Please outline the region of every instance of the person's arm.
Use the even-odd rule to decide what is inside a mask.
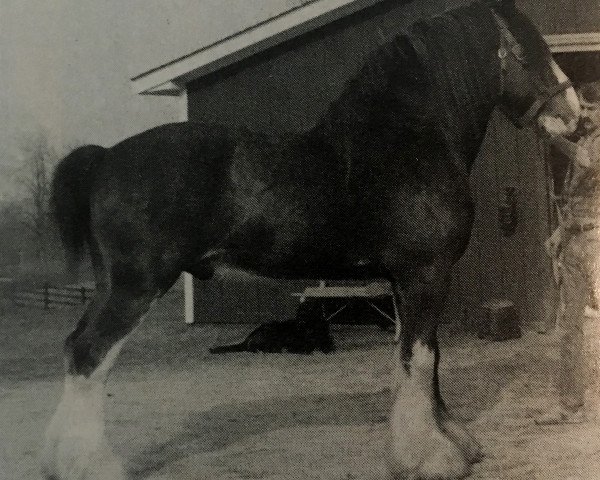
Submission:
[[[593,137],[589,143],[587,147],[587,151],[591,162],[594,166],[594,168],[598,168],[600,163],[600,132],[597,132]]]
[[[552,139],[552,144],[564,154],[584,168],[589,167],[591,162],[588,150],[574,142],[572,142],[561,136],[559,136]],[[594,148],[596,148],[596,140],[594,143]],[[597,138],[600,142],[600,137]]]

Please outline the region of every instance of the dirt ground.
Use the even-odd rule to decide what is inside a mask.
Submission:
[[[384,478],[383,452],[387,434],[386,420],[391,403],[389,395],[391,336],[374,327],[338,326],[333,329],[339,351],[331,355],[243,354],[210,356],[208,346],[243,338],[250,326],[185,326],[181,320],[179,298],[173,297],[163,302],[136,332],[124,350],[110,380],[107,397],[107,433],[117,452],[123,457],[133,480],[213,480],[246,479],[367,480]],[[551,383],[556,344],[552,336],[528,332],[519,340],[495,343],[442,331],[441,388],[452,411],[466,423],[485,448],[486,458],[474,468],[472,479],[600,479],[600,424],[537,427],[531,418],[554,398]],[[61,343],[80,313],[75,309],[46,313],[30,310],[7,311],[0,319],[0,479],[27,480],[39,478],[37,457],[44,428],[57,404],[62,386]]]

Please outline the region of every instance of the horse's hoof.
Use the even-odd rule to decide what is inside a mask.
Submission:
[[[477,441],[473,440],[472,444],[466,445],[460,445],[461,450],[462,450],[466,460],[471,464],[481,463],[485,457],[485,454],[481,445]]]
[[[126,474],[121,462],[114,453],[103,435],[101,426],[92,421],[88,422],[73,422],[73,418],[64,417],[64,409],[60,408],[47,429],[40,460],[42,477],[46,480],[126,480]],[[63,426],[69,425],[70,429]]]
[[[394,480],[460,480],[470,475],[470,465],[461,449],[450,440],[442,435],[435,435],[435,437],[421,443],[417,448],[420,455],[416,456],[417,451],[408,452],[396,451],[391,454],[389,462],[389,468],[390,478]],[[411,465],[406,462],[407,458],[411,458]]]
[[[482,446],[458,421],[450,418],[442,422],[442,429],[458,446],[463,453],[467,461],[472,464],[481,462],[484,457]]]
[[[440,448],[436,450],[425,460],[420,469],[418,478],[425,480],[456,480],[466,478],[470,473],[470,465],[465,458],[463,452],[453,445],[449,448]]]
[[[53,448],[45,447],[42,455],[41,466],[42,477],[46,480],[126,480],[126,474],[121,462],[107,445],[95,452],[85,452],[72,444],[63,443],[57,444]]]
[[[482,462],[485,457],[485,454],[481,445],[475,439],[471,439],[470,443],[460,444],[459,445],[465,457],[465,458],[470,464],[474,464]]]

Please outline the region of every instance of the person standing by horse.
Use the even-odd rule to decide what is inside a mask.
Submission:
[[[557,385],[560,403],[536,418],[536,423],[541,425],[565,423],[576,423],[584,421],[585,392],[591,372],[588,362],[592,359],[586,358],[584,334],[585,310],[591,298],[598,301],[600,294],[600,81],[584,84],[578,89],[581,111],[580,127],[574,142],[560,136],[553,140],[553,145],[570,159],[562,193],[563,204],[560,225],[546,244],[549,254],[560,261],[561,267],[564,310],[558,321],[561,366],[557,370]]]

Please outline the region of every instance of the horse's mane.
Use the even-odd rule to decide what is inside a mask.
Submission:
[[[475,110],[483,98],[490,98],[493,94],[490,90],[490,76],[498,73],[489,71],[491,66],[476,63],[482,59],[491,58],[487,51],[494,52],[497,47],[497,36],[490,35],[496,28],[490,8],[476,1],[470,5],[447,11],[437,16],[416,22],[409,29],[395,37],[372,53],[357,75],[348,81],[339,98],[334,101],[315,129],[330,138],[340,137],[349,132],[356,137],[362,134],[369,136],[373,128],[398,131],[421,132],[431,130],[432,126],[446,128],[450,118],[456,119],[455,105],[464,103],[465,96],[469,98],[474,112],[460,112],[461,118],[475,122],[479,116]]]

